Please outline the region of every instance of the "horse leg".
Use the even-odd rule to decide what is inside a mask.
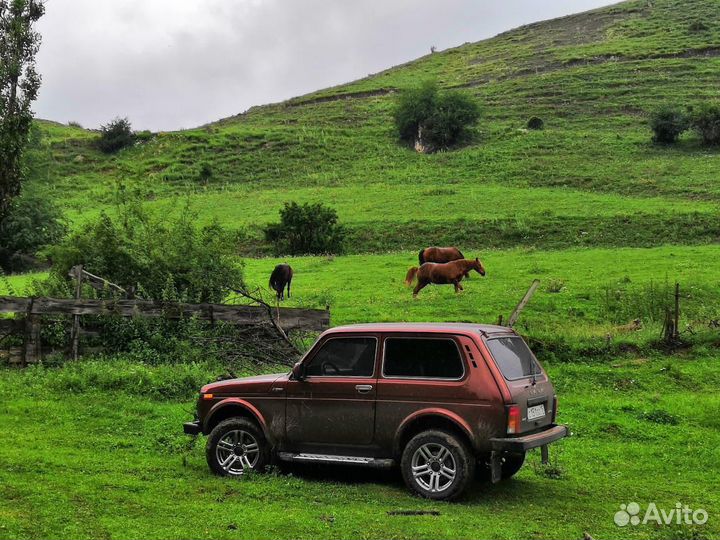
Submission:
[[[287,283],[287,297],[290,298],[291,296],[290,290],[291,288],[291,278]]]
[[[456,294],[457,293],[460,291],[464,290],[462,286],[460,284],[460,280],[457,280],[453,282],[455,290]]]
[[[418,284],[416,286],[413,291],[413,297],[416,298],[420,290],[424,288],[424,287],[428,285],[428,282],[418,280]]]

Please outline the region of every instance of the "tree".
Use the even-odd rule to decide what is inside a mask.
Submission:
[[[427,152],[448,148],[460,142],[467,134],[470,127],[476,123],[480,115],[479,108],[475,100],[466,93],[455,90],[440,91],[434,83],[427,82],[418,87],[401,92],[394,111],[394,118],[400,139],[415,146],[418,151]]]
[[[35,255],[41,248],[55,244],[61,241],[67,232],[67,225],[63,215],[51,196],[31,184],[29,188],[23,189],[22,194],[12,200],[0,225],[0,269],[6,272],[27,270],[35,264]]]
[[[267,225],[265,229],[265,239],[272,243],[278,255],[325,254],[342,252],[345,230],[338,222],[337,214],[335,210],[320,203],[299,205],[295,202],[286,202],[284,206],[280,211],[281,222]]]
[[[665,105],[656,110],[651,113],[649,121],[650,127],[654,134],[653,141],[657,143],[670,144],[676,142],[681,134],[689,128],[690,124],[687,116],[681,109],[669,105]]]
[[[100,136],[97,141],[98,148],[105,153],[114,153],[126,147],[131,146],[135,143],[136,137],[132,130],[131,124],[127,118],[117,118],[100,128]]]
[[[44,15],[44,6],[40,0],[0,0],[0,221],[9,208],[11,199],[20,193],[22,174],[22,159],[32,122],[31,104],[35,101],[40,85],[41,79],[35,68],[35,57],[40,45],[40,35],[34,29],[34,24]]]
[[[140,297],[156,300],[178,300],[192,302],[222,302],[232,290],[244,288],[243,271],[235,256],[235,235],[217,224],[201,226],[195,213],[188,206],[176,213],[151,213],[135,200],[119,206],[114,217],[103,213],[96,220],[86,223],[59,244],[48,249],[47,253],[53,264],[51,279],[62,283],[72,266],[81,264],[89,271],[125,288],[137,290]]]
[[[692,122],[692,126],[702,139],[704,144],[709,145],[720,145],[720,102],[713,102],[709,103],[703,103],[693,115]]]

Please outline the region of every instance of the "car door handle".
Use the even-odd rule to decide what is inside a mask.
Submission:
[[[370,392],[373,388],[373,386],[371,385],[356,385],[355,387],[358,392],[361,393],[366,393]]]

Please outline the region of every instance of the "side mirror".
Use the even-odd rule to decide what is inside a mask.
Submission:
[[[303,364],[300,361],[293,366],[292,371],[292,375],[293,379],[300,381],[302,381],[305,377],[305,372]]]

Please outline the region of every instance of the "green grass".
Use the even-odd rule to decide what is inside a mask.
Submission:
[[[480,221],[495,237],[494,220],[513,232],[490,246],[535,245],[542,247],[571,247],[578,244],[574,235],[553,235],[557,223],[577,231],[600,229],[606,239],[619,223],[632,233],[601,245],[649,245],[718,242],[720,232],[699,227],[668,238],[656,224],[674,220],[680,230],[693,221],[693,212],[701,212],[708,222],[720,222],[719,152],[704,147],[689,133],[674,148],[651,145],[646,113],[664,102],[692,105],[718,96],[717,84],[720,5],[710,0],[629,1],[591,12],[519,28],[490,39],[433,54],[355,82],[324,90],[283,103],[253,108],[249,112],[196,129],[158,134],[153,140],[107,157],[92,146],[94,134],[78,128],[40,122],[45,137],[33,152],[32,182],[46,184],[76,225],[113,205],[119,185],[145,198],[150,205],[166,210],[178,195],[189,197],[206,221],[217,219],[233,227],[248,227],[254,244],[259,243],[259,225],[275,219],[284,200],[324,201],[338,208],[341,220],[351,227],[350,253],[407,247],[384,234],[379,242],[366,241],[384,230],[412,223],[422,234],[403,233],[404,242],[421,245],[446,240],[473,247],[484,247],[486,239],[475,234],[447,233],[461,221]],[[396,143],[390,115],[394,97],[387,91],[413,85],[426,78],[435,78],[442,87],[466,87],[482,104],[483,116],[470,146],[424,157]],[[543,117],[547,129],[531,133],[523,129],[529,116]],[[198,185],[199,170],[205,162],[212,168],[213,178],[207,186]],[[705,21],[708,30],[691,30],[694,21]],[[524,227],[540,234],[523,234]],[[556,237],[552,246],[544,238]]]
[[[209,381],[213,368],[196,366],[194,376],[182,382],[186,368],[174,376],[164,368],[141,368],[145,383],[112,385],[107,372],[116,370],[117,380],[138,379],[134,365],[85,362],[73,367],[3,371],[0,386],[0,538],[432,538],[580,538],[585,530],[596,538],[642,538],[716,538],[720,532],[716,517],[720,507],[716,446],[720,445],[717,352],[693,357],[637,359],[608,365],[550,365],[560,398],[560,421],[570,424],[572,437],[552,447],[553,468],[543,469],[536,453],[515,479],[495,486],[476,483],[458,503],[434,503],[410,496],[396,472],[377,473],[329,468],[296,468],[289,474],[254,476],[240,481],[213,477],[205,465],[201,439],[194,447],[181,432],[181,423],[191,416],[194,378],[204,373]],[[677,501],[709,511],[710,520],[705,526],[641,526],[618,530],[612,519],[620,504],[632,501],[672,509]],[[156,379],[180,381],[186,398],[153,399]],[[390,516],[387,512],[401,510],[434,510],[439,516]],[[167,372],[153,378],[153,370]]]
[[[527,249],[476,251],[465,253],[469,257],[480,256],[488,274],[484,278],[474,273],[469,281],[464,282],[465,291],[456,295],[451,286],[430,286],[421,291],[416,300],[403,282],[408,268],[417,265],[417,252],[335,257],[303,257],[284,259],[249,259],[245,261],[246,280],[250,286],[267,287],[267,279],[274,265],[282,261],[289,261],[295,273],[292,285],[292,298],[283,305],[321,307],[329,303],[333,325],[373,321],[459,321],[495,323],[501,313],[507,318],[534,278],[541,279],[541,286],[521,317],[518,330],[538,340],[601,347],[609,341],[645,343],[657,340],[660,335],[660,323],[647,320],[642,312],[627,312],[627,320],[614,322],[607,301],[608,291],[643,289],[653,282],[657,287],[680,282],[688,298],[683,300],[683,324],[691,324],[697,332],[707,328],[707,321],[719,315],[720,298],[718,294],[720,279],[715,261],[720,257],[720,246],[667,246],[647,249],[584,249],[553,251]],[[616,327],[635,318],[643,318],[646,326],[642,331],[627,333]],[[559,293],[548,292],[548,286],[554,280],[563,284]]]

